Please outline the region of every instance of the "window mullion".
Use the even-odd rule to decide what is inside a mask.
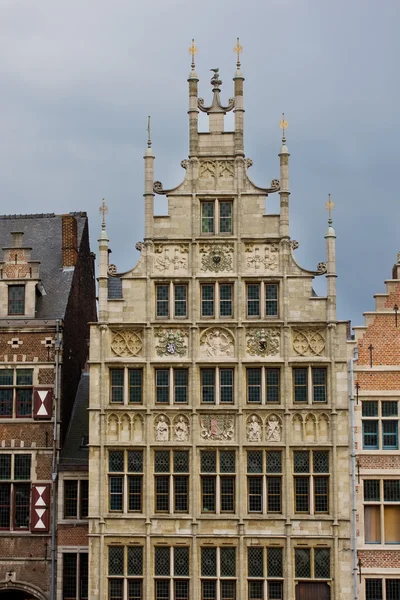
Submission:
[[[214,204],[214,234],[219,234],[220,232],[220,212],[219,201],[215,199]]]
[[[266,404],[266,372],[265,367],[261,367],[261,388],[260,392],[261,400],[261,405]]]
[[[169,492],[169,514],[173,514],[174,512],[174,477],[172,473],[170,473],[169,478],[169,484],[168,488]]]
[[[265,304],[266,300],[265,295],[265,282],[262,282],[258,285],[260,285],[260,305],[259,310],[260,314],[260,318],[263,319],[265,318],[265,308],[266,310]]]
[[[312,369],[311,367],[307,367],[307,403],[312,405],[313,401],[313,388],[312,373]]]
[[[174,302],[175,298],[174,289],[174,285],[172,281],[170,281],[169,284],[169,288],[168,309],[168,319],[173,319],[175,315],[174,310]]]
[[[214,285],[214,293],[215,301],[214,316],[216,318],[220,318],[220,297],[219,282],[215,282]]]
[[[123,405],[127,405],[129,401],[128,394],[129,396],[129,390],[128,369],[124,367],[123,388]]]
[[[264,472],[264,474],[262,478],[262,489],[263,495],[262,506],[262,510],[263,514],[267,514],[267,504],[268,500],[267,495],[267,476]]]
[[[175,402],[173,402],[174,398],[173,399],[174,391],[174,387],[175,383],[174,378],[174,371],[172,367],[170,367],[169,370],[169,397],[169,405],[171,405]]]
[[[217,457],[216,474],[217,472],[215,479],[216,479],[215,490],[216,499],[215,506],[215,514],[220,514],[221,512],[220,508],[221,506],[221,487],[220,483],[219,464],[219,452],[217,452]],[[218,565],[218,560],[217,563]]]
[[[220,371],[219,367],[215,367],[215,405],[219,405],[220,403]]]

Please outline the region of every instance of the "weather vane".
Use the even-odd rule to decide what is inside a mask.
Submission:
[[[327,209],[328,211],[328,219],[330,223],[332,221],[331,214],[331,213],[335,206],[334,202],[331,200],[331,196],[332,195],[328,194],[328,200],[325,204],[326,211]]]
[[[241,46],[239,40],[239,36],[237,39],[237,43],[233,50],[237,55],[237,65],[240,66],[240,55],[243,51],[243,47]]]
[[[282,130],[282,141],[285,141],[285,130],[286,130],[288,126],[288,122],[285,120],[285,116],[283,112],[282,114],[282,118],[280,122],[280,127]]]
[[[192,39],[192,41],[191,45],[189,49],[189,55],[190,53],[192,57],[192,61],[191,65],[193,69],[195,66],[194,57],[198,50],[196,46],[195,45],[194,39]]]
[[[148,116],[148,122],[147,126],[148,140],[147,142],[148,148],[151,148],[151,141],[150,128],[151,122],[150,124],[151,118],[152,117]]]
[[[99,209],[99,212],[102,216],[102,228],[105,229],[105,216],[108,212],[108,208],[105,203],[105,199],[103,197],[102,202],[102,203]]]

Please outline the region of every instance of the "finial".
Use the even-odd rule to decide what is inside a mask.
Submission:
[[[192,39],[192,41],[191,45],[189,49],[189,53],[190,53],[192,57],[191,67],[194,71],[195,66],[194,57],[198,50],[196,46],[195,45],[194,39]]]
[[[285,131],[286,130],[288,126],[288,122],[285,120],[285,116],[283,112],[282,115],[282,119],[280,123],[280,127],[282,130],[282,143],[284,143],[286,142]]]
[[[243,47],[241,46],[239,40],[239,36],[237,39],[237,43],[233,50],[236,53],[237,57],[237,68],[239,69],[241,65],[240,64],[240,55],[243,51]]]
[[[328,222],[330,226],[332,223],[332,217],[331,213],[334,208],[335,204],[334,203],[331,199],[331,195],[329,193],[328,196],[328,200],[325,204],[326,211],[327,209],[328,211]]]
[[[99,209],[99,213],[102,214],[102,230],[105,230],[105,216],[108,212],[108,208],[105,203],[105,199],[103,197],[102,202],[102,203]]]
[[[151,118],[152,117],[148,116],[148,120],[147,129],[148,137],[147,144],[148,148],[151,148],[151,144],[150,127]]]

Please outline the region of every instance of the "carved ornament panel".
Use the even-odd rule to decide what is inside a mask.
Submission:
[[[204,271],[220,272],[225,271],[232,271],[233,251],[233,244],[208,244],[200,246],[201,260],[201,270]]]
[[[207,329],[200,335],[200,356],[205,357],[211,357],[215,358],[220,357],[230,357],[234,355],[234,338],[231,332],[227,329],[215,327]]]
[[[138,331],[125,329],[127,330],[111,330],[111,349],[114,355],[121,357],[131,357],[138,356],[142,349],[142,339],[140,334]]]
[[[234,161],[230,160],[200,160],[200,165],[199,174],[200,178],[234,178]]]
[[[251,356],[274,356],[280,353],[280,330],[275,328],[253,328],[246,331],[247,347],[247,353]]]
[[[261,273],[268,272],[277,272],[279,265],[279,249],[278,244],[273,244],[275,243],[268,244],[246,243],[245,247],[246,257],[246,269],[250,272],[257,272]]]
[[[200,427],[201,425],[200,437],[204,440],[212,440],[210,441],[219,440],[232,440],[234,437],[234,417],[230,415],[202,415],[200,418]]]
[[[154,248],[154,264],[155,270],[162,274],[184,272],[186,273],[188,269],[188,254],[189,248],[188,244],[179,244],[175,245],[161,244],[156,244]]]
[[[293,348],[296,353],[301,356],[319,356],[323,354],[325,349],[325,331],[313,328],[306,328],[302,329],[293,329],[292,335],[293,337]]]
[[[155,349],[158,356],[167,356],[171,357],[176,356],[182,357],[186,355],[187,351],[187,342],[188,332],[181,329],[160,329],[155,331],[155,335],[158,340],[158,344],[156,344]]]

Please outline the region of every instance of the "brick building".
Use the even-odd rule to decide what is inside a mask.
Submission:
[[[3,255],[0,264],[0,597],[12,600],[47,600],[50,596],[53,566],[55,574],[56,561],[51,560],[56,547],[52,542],[52,502],[56,496],[52,481],[61,440],[65,434],[82,371],[88,354],[88,322],[96,320],[94,266],[89,244],[87,213],[72,213],[65,215],[46,214],[0,216],[0,246]]]
[[[397,313],[400,302],[400,252],[390,280],[385,280],[386,292],[375,294],[375,310],[365,313],[365,326],[354,327],[355,340],[349,343],[351,350],[358,347],[358,360],[354,363],[355,399],[356,507],[356,526],[359,592],[359,600],[399,600],[400,596],[400,460],[399,437],[400,363],[400,318]]]
[[[330,218],[326,233],[326,260],[311,271],[300,266],[295,257],[296,244],[289,236],[289,154],[284,133],[275,167],[281,178],[257,186],[248,174],[253,161],[245,156],[243,134],[243,77],[239,63],[240,44],[232,99],[222,102],[219,69],[213,69],[211,101],[208,105],[198,96],[198,78],[193,60],[189,78],[189,157],[181,162],[184,173],[178,186],[166,191],[154,178],[154,156],[150,140],[145,155],[145,230],[139,262],[124,274],[108,263],[108,239],[104,224],[99,240],[99,322],[92,325],[90,347],[89,600],[349,600],[352,596],[350,549],[350,505],[346,323],[336,320],[335,232]],[[154,214],[154,194],[167,195],[168,215],[158,216]],[[313,289],[313,278],[326,274],[327,296],[318,298]],[[198,132],[198,111],[208,113],[209,131]],[[279,214],[271,213],[269,195],[280,195]],[[224,116],[234,110],[234,131],[224,130]]]

